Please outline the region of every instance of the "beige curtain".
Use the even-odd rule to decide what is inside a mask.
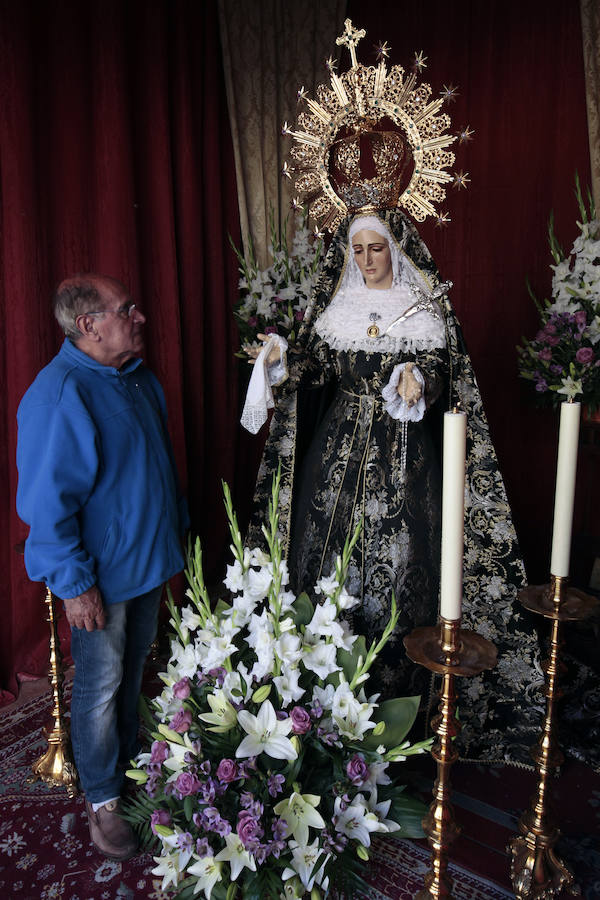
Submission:
[[[282,136],[281,129],[285,120],[293,126],[298,111],[297,92],[303,85],[313,97],[316,85],[329,79],[323,62],[330,56],[339,57],[335,40],[342,32],[347,0],[243,0],[220,0],[219,9],[229,112],[234,145],[241,225],[245,248],[251,235],[257,257],[262,267],[271,263],[267,251],[269,240],[269,210],[272,205],[279,225],[289,213],[293,189],[290,180],[281,176],[281,169],[291,146],[291,138]]]
[[[596,209],[600,216],[600,0],[581,0],[581,10],[584,64],[585,68],[587,110],[592,180],[592,188]]]

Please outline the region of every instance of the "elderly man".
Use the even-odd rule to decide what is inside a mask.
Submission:
[[[188,524],[185,500],[181,496],[167,428],[164,394],[156,378],[142,363],[144,316],[120,282],[101,274],[76,275],[61,283],[54,298],[54,314],[67,336],[58,355],[41,371],[21,401],[18,413],[18,513],[31,528],[25,549],[26,569],[31,580],[44,582],[63,601],[72,636],[71,651],[75,664],[71,711],[71,734],[75,760],[85,796],[91,838],[97,849],[110,858],[126,860],[138,849],[135,835],[119,814],[119,797],[128,760],[137,752],[137,706],[145,660],[155,632],[163,583],[183,568],[181,539]]]

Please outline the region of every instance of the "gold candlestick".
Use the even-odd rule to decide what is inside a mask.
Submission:
[[[550,585],[530,586],[519,592],[518,599],[525,608],[552,620],[551,633],[550,657],[543,663],[546,674],[546,713],[539,742],[530,749],[536,765],[538,781],[536,792],[531,798],[529,810],[523,813],[519,822],[520,835],[510,841],[508,849],[511,854],[511,878],[516,898],[533,898],[552,897],[563,888],[570,888],[574,879],[573,874],[554,852],[554,847],[561,833],[548,812],[548,799],[551,775],[564,760],[555,737],[555,705],[561,693],[558,687],[558,675],[564,668],[558,657],[562,643],[560,636],[560,622],[566,620],[578,620],[587,617],[598,606],[598,601],[578,590],[568,587],[568,578],[552,575]]]
[[[460,629],[460,620],[440,619],[439,625],[417,628],[403,640],[408,654],[412,661],[442,675],[440,694],[439,713],[431,722],[432,728],[438,736],[431,752],[437,763],[437,777],[433,790],[433,800],[422,824],[432,851],[432,866],[425,878],[425,886],[417,895],[417,900],[452,897],[452,881],[447,872],[449,847],[460,831],[455,821],[451,801],[450,767],[458,756],[453,740],[462,728],[456,716],[456,697],[454,676],[472,676],[496,665],[497,652],[493,644],[474,632]]]
[[[64,718],[62,657],[55,613],[54,596],[47,588],[45,601],[48,607],[49,616],[47,620],[50,624],[50,658],[49,681],[53,689],[53,706],[52,715],[54,722],[52,730],[44,729],[48,742],[48,748],[32,766],[32,774],[27,781],[32,782],[40,780],[53,785],[65,787],[69,797],[74,797],[78,794],[76,769],[72,759],[69,730]]]

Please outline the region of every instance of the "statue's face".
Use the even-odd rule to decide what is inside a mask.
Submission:
[[[373,289],[387,289],[391,287],[393,276],[391,256],[389,245],[386,239],[376,231],[364,229],[357,232],[352,238],[352,248],[358,266],[367,287]]]

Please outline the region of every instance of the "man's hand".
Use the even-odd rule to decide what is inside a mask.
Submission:
[[[64,599],[67,620],[70,626],[79,629],[85,628],[88,632],[96,629],[100,630],[104,629],[106,622],[105,613],[101,593],[95,584],[82,594],[73,598]]]
[[[397,391],[409,408],[412,408],[422,396],[423,390],[413,373],[413,363],[407,363],[398,383]]]

